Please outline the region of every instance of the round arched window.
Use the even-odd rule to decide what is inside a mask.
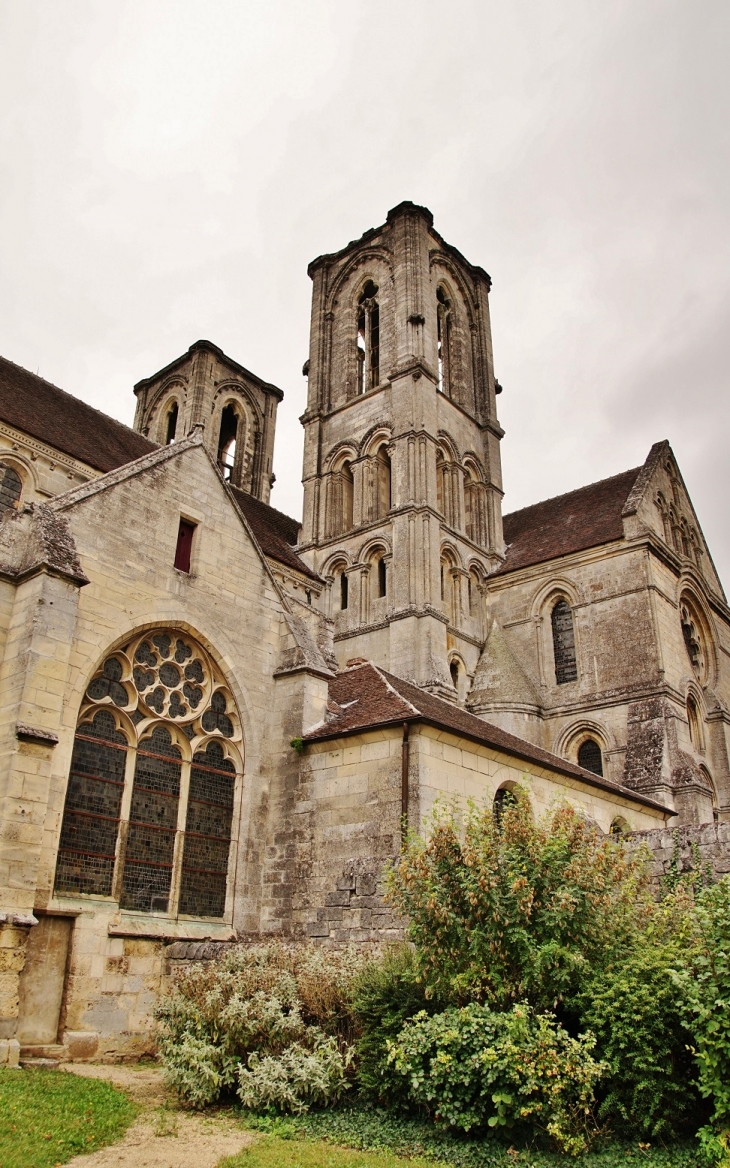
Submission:
[[[578,765],[584,769],[602,777],[603,773],[602,753],[599,744],[592,738],[587,738],[581,744],[578,750]]]
[[[224,916],[236,781],[242,770],[242,738],[240,721],[232,695],[211,657],[196,640],[180,630],[160,629],[143,634],[108,655],[87,687],[78,722],[67,790],[54,885],[57,894],[113,897],[124,910],[217,918]]]

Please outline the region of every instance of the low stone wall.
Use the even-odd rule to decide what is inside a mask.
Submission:
[[[713,880],[717,880],[730,873],[730,821],[659,829],[632,833],[630,837],[631,843],[637,845],[646,844],[652,853],[651,872],[652,884],[659,890],[670,875],[675,865],[678,873],[685,874],[696,871],[712,873]]]

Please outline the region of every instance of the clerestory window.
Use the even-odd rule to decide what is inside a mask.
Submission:
[[[564,599],[560,599],[553,607],[551,617],[556,683],[560,685],[577,680],[577,667],[573,617],[572,610]]]
[[[64,809],[55,880],[56,894],[113,897],[123,910],[218,918],[224,916],[236,783],[242,771],[240,723],[231,693],[206,651],[188,635],[171,629],[137,636],[129,645],[109,655],[88,686],[79,715]]]

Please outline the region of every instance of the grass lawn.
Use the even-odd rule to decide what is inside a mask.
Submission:
[[[423,1121],[399,1116],[380,1109],[353,1107],[320,1111],[294,1118],[266,1119],[249,1116],[244,1119],[246,1126],[269,1134],[237,1156],[223,1162],[226,1168],[274,1168],[280,1164],[300,1168],[401,1168],[439,1161],[460,1168],[556,1168],[574,1165],[578,1168],[691,1168],[697,1168],[698,1159],[696,1143],[667,1148],[637,1144],[616,1144],[574,1159],[554,1153],[515,1149],[491,1139],[472,1140],[448,1134]]]
[[[0,1168],[52,1168],[83,1152],[93,1151],[120,1138],[136,1114],[136,1107],[125,1095],[104,1081],[81,1078],[73,1074],[39,1068],[17,1069],[0,1068]]]
[[[321,1140],[300,1140],[295,1142],[271,1135],[258,1138],[256,1143],[234,1156],[222,1160],[217,1168],[282,1168],[282,1164],[289,1168],[433,1168],[433,1163],[422,1159],[405,1159],[387,1151],[371,1152],[336,1146]]]

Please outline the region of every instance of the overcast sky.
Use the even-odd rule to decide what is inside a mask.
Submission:
[[[132,387],[204,337],[286,392],[279,413],[273,505],[300,516],[301,428],[310,303],[307,263],[384,221],[388,209],[406,198],[429,206],[441,235],[490,273],[495,366],[505,390],[499,401],[507,511],[640,464],[655,440],[671,440],[725,586],[730,585],[730,412],[728,382],[730,327],[730,6],[726,0],[178,0],[0,0],[0,353],[130,424],[134,413]]]

